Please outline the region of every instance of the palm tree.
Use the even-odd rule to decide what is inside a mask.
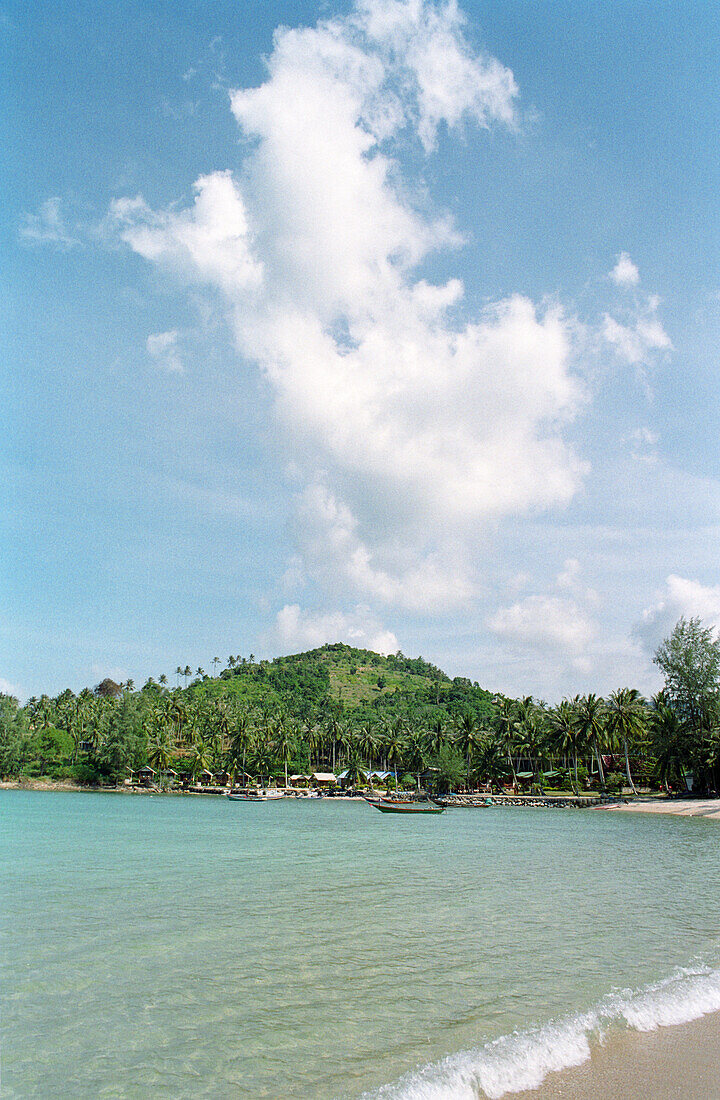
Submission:
[[[241,764],[244,779],[248,779],[245,766],[247,751],[252,738],[252,730],[248,715],[242,712],[235,720],[235,724],[230,736],[230,742],[227,755],[228,763],[231,769],[231,788],[234,784],[234,771]]]
[[[170,747],[166,738],[162,732],[158,731],[148,747],[148,759],[150,763],[155,769],[159,777],[159,784],[162,790],[163,782],[163,774],[169,766],[170,760]]]
[[[425,738],[428,754],[434,757],[438,755],[442,748],[447,744],[449,737],[448,727],[445,718],[438,714],[431,722],[427,730]]]
[[[682,723],[674,709],[668,706],[663,692],[654,697],[650,719],[656,775],[668,790],[670,779],[680,779],[685,775],[686,747],[686,738]]]
[[[190,666],[186,664],[185,668],[183,669],[182,674],[185,679],[185,686],[187,689],[187,685],[188,679],[192,673]]]
[[[471,761],[473,753],[479,748],[482,742],[481,730],[476,716],[467,710],[462,716],[457,724],[458,736],[458,745],[464,753],[466,758],[467,780],[467,787],[470,788]]]
[[[579,734],[582,743],[590,748],[596,759],[601,786],[605,790],[605,777],[601,753],[602,748],[606,747],[607,739],[607,728],[606,723],[607,711],[603,700],[592,693],[573,701],[577,715]]]
[[[514,725],[519,741],[518,750],[529,758],[533,775],[533,780],[542,790],[542,784],[540,775],[541,767],[541,758],[544,747],[544,732],[542,717],[542,712],[531,697],[525,697],[517,704],[515,721]]]
[[[360,751],[368,763],[368,778],[372,789],[372,780],[373,762],[381,746],[381,741],[375,729],[369,722],[361,727],[359,732],[357,742]]]
[[[212,662],[215,667],[215,674],[217,674],[217,665],[221,663],[220,658],[216,656],[212,658]]]
[[[275,730],[276,737],[275,744],[275,748],[284,765],[285,779],[285,788],[288,788],[288,764],[294,753],[296,744],[296,731],[293,723],[287,720],[284,716],[280,716],[277,720]]]
[[[514,701],[501,696],[495,696],[494,701],[497,707],[495,722],[497,726],[500,740],[504,748],[513,778],[513,789],[517,791],[517,776],[513,756],[516,728],[516,705]]]
[[[637,797],[637,792],[631,775],[628,750],[628,740],[639,742],[645,730],[647,717],[647,705],[637,689],[624,688],[613,691],[609,697],[607,706],[609,731],[616,742],[623,744],[626,774],[629,786]]]
[[[190,759],[190,769],[193,779],[196,779],[202,772],[210,770],[211,756],[210,747],[207,741],[200,735],[196,740],[193,746]]]
[[[397,789],[397,772],[398,764],[402,761],[405,747],[406,737],[406,725],[403,718],[399,717],[394,720],[392,724],[385,734],[384,743],[385,753],[388,769],[392,764],[395,780],[395,785]]]
[[[570,754],[573,760],[574,770],[574,779],[573,790],[575,795],[579,795],[578,768],[578,749],[580,738],[580,733],[577,721],[577,717],[572,705],[567,700],[563,700],[558,706],[549,712],[549,720],[553,739],[559,750],[565,755]]]

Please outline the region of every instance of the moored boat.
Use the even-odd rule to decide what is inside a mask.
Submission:
[[[229,800],[236,801],[250,801],[254,802],[271,800],[283,797],[283,792],[276,788],[264,789],[246,789],[232,790],[227,792],[226,796]]]
[[[376,798],[365,797],[366,802],[383,813],[401,813],[408,814],[427,813],[437,814],[444,812],[444,807],[436,804],[429,800]]]

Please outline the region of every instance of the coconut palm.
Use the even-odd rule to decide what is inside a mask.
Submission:
[[[593,693],[574,699],[573,704],[576,710],[579,733],[581,743],[592,751],[596,759],[601,787],[605,790],[605,777],[601,751],[607,746],[607,711],[604,701]]]
[[[273,730],[273,748],[276,754],[283,762],[285,775],[285,787],[288,788],[288,764],[295,748],[295,732],[292,725],[285,716],[281,715],[275,719]]]
[[[580,732],[575,711],[571,703],[564,699],[559,705],[549,712],[549,722],[552,738],[559,751],[566,755],[572,755],[574,770],[574,779],[573,790],[576,796],[579,792],[578,771],[578,750],[580,742]]]
[[[449,729],[445,717],[438,714],[433,718],[428,727],[425,737],[426,750],[429,756],[436,757],[448,742],[450,738]]]
[[[457,740],[458,746],[464,753],[466,761],[467,787],[470,787],[471,764],[472,756],[480,747],[482,743],[482,731],[475,715],[467,710],[461,717],[457,724]]]
[[[148,760],[158,775],[160,788],[162,789],[164,774],[169,766],[171,757],[169,742],[163,732],[158,731],[148,746]]]
[[[542,711],[534,702],[532,698],[528,696],[519,701],[516,708],[516,715],[514,725],[517,738],[517,748],[520,753],[529,758],[533,775],[533,781],[542,789],[541,774],[541,759],[545,746],[545,730]]]
[[[514,700],[507,699],[503,696],[496,696],[493,700],[497,707],[495,719],[500,742],[504,748],[513,779],[513,788],[517,789],[517,777],[513,755],[513,750],[515,746],[516,732],[516,704]]]
[[[612,692],[607,703],[608,729],[615,742],[622,745],[624,753],[626,776],[634,795],[638,795],[630,770],[628,747],[628,741],[639,742],[645,732],[647,720],[647,705],[637,689],[623,688]]]

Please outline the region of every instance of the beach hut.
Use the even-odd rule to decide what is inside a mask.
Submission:
[[[149,766],[146,766],[138,770],[137,775],[137,782],[139,787],[148,787],[154,784],[156,773],[154,769]]]
[[[317,786],[326,788],[337,784],[337,778],[334,773],[314,772],[310,777],[312,782]]]

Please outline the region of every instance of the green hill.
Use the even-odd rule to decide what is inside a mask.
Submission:
[[[401,654],[385,656],[336,642],[307,652],[278,658],[271,661],[250,662],[240,658],[217,677],[198,678],[186,690],[189,695],[232,698],[263,710],[281,710],[304,719],[326,711],[345,713],[357,722],[387,716],[404,715],[442,709],[452,716],[470,710],[479,716],[491,710],[491,694],[466,678],[452,679],[439,669],[421,658],[409,658]]]

